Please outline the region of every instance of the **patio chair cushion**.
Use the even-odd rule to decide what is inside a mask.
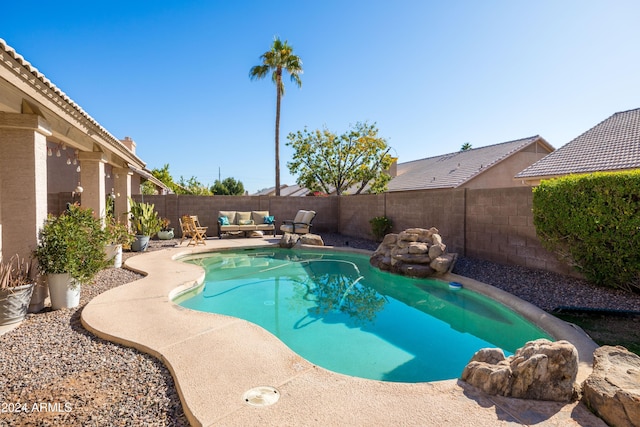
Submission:
[[[220,211],[218,215],[219,218],[223,217],[227,217],[228,219],[229,225],[233,225],[236,224],[236,211]]]
[[[249,211],[238,211],[236,217],[236,224],[241,225],[247,225],[249,224],[245,222],[251,220],[251,212]]]
[[[264,216],[263,220],[264,224],[273,224],[275,220],[274,217],[275,216]]]
[[[303,219],[305,215],[308,211],[303,210],[299,210],[294,218],[293,222],[296,223],[300,223],[305,222]]]
[[[229,220],[227,216],[223,216],[218,218],[218,221],[220,225],[230,225],[230,224]]]
[[[305,211],[302,221],[299,221],[308,224],[312,221],[316,214],[314,211]]]
[[[256,225],[262,224],[266,223],[264,221],[264,217],[270,215],[269,211],[252,211],[251,215],[251,219],[253,220]]]

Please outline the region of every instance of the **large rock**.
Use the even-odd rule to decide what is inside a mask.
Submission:
[[[604,346],[598,348],[594,353],[593,371],[583,383],[583,401],[589,407],[608,424],[614,426],[631,426],[636,427],[640,426],[640,357],[620,346]]]
[[[446,245],[442,243],[442,239],[437,228],[433,227],[429,229],[417,228],[406,229],[397,234],[387,234],[370,259],[371,265],[383,270],[414,277],[427,277],[448,272],[452,268],[456,258],[455,254],[446,254]]]
[[[322,238],[318,235],[309,233],[309,234],[302,235],[300,238],[300,242],[301,244],[318,246],[324,246],[324,243]]]
[[[570,343],[566,341],[551,342],[545,339],[539,339],[528,343],[522,348],[518,349],[514,355],[506,358],[500,349],[481,349],[472,358],[463,371],[461,379],[489,394],[516,398],[568,402],[575,398],[577,391],[575,381],[578,369],[578,354],[576,348]]]
[[[288,233],[285,232],[281,238],[279,245],[280,247],[289,249],[296,245],[300,237],[298,234]]]

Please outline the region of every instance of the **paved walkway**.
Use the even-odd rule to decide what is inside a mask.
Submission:
[[[163,361],[173,374],[186,413],[191,423],[198,426],[245,426],[262,425],[285,426],[320,426],[337,425],[362,426],[395,425],[445,426],[607,426],[580,404],[531,401],[488,396],[458,380],[414,384],[373,381],[337,374],[313,365],[296,354],[267,331],[246,321],[226,316],[192,311],[176,305],[170,301],[180,291],[194,287],[202,282],[204,274],[201,268],[191,264],[173,261],[176,257],[226,247],[274,244],[274,239],[209,239],[205,247],[182,247],[151,252],[130,258],[126,263],[129,268],[147,274],[145,278],[110,290],[94,298],[82,311],[82,322],[86,328],[100,337],[132,347],[151,354]],[[244,400],[248,396],[252,403],[271,400],[272,393],[279,398],[275,404],[268,406],[251,406]],[[260,389],[256,394],[245,394],[258,387],[272,387],[275,391]],[[582,365],[581,376],[586,375],[588,366]]]

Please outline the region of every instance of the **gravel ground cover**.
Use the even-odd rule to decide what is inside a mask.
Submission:
[[[53,311],[46,309],[42,312],[30,315],[19,327],[0,336],[0,426],[128,426],[132,425],[179,426],[188,425],[171,375],[161,362],[149,355],[97,338],[82,328],[80,321],[81,310],[93,297],[109,289],[138,279],[142,276],[129,270],[109,268],[98,274],[95,285],[83,287],[79,308]],[[561,307],[587,307],[591,308],[640,311],[640,295],[632,295],[592,286],[581,280],[547,272],[459,257],[453,272],[497,286],[548,311]],[[377,242],[334,234],[322,234],[325,245],[375,250]],[[150,251],[176,245],[178,240],[168,241],[152,241]],[[124,253],[125,259],[136,254]]]

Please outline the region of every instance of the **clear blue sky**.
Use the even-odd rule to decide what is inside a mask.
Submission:
[[[209,1],[73,1],[4,2],[0,19],[0,36],[117,138],[132,137],[137,143],[137,152],[151,170],[169,163],[172,176],[197,177],[202,183],[211,184],[220,176],[238,178],[250,192],[274,185],[274,144],[275,88],[270,79],[250,81],[249,72],[277,35],[289,41],[303,61],[302,90],[287,82],[281,117],[281,183],[295,184],[285,165],[292,153],[285,143],[288,132],[325,127],[340,134],[357,121],[375,122],[402,162],[457,151],[465,141],[478,147],[539,134],[557,148],[616,112],[640,107],[640,1],[539,0],[429,1],[425,0]]]

